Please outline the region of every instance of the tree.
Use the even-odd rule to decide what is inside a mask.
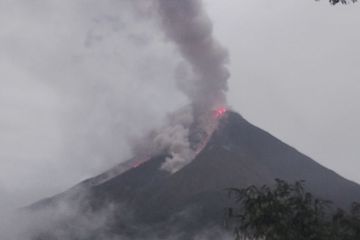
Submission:
[[[346,4],[349,2],[353,2],[354,3],[358,1],[356,0],[329,0],[331,4],[335,5],[339,3]]]
[[[310,193],[305,191],[303,181],[296,182],[292,185],[282,180],[276,179],[276,183],[275,188],[271,188],[265,185],[261,187],[251,186],[243,189],[229,188],[229,195],[234,198],[236,206],[228,209],[228,216],[238,239],[242,239],[287,240],[347,240],[356,240],[360,239],[360,204],[354,203],[349,214],[340,208],[334,213],[332,213],[331,202],[316,198]]]

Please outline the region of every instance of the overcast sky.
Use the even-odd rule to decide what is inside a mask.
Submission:
[[[217,36],[224,45],[228,47],[231,55],[231,70],[230,91],[229,96],[231,105],[253,123],[268,131],[324,165],[350,179],[360,183],[360,150],[359,145],[360,129],[359,125],[360,119],[360,67],[360,31],[356,30],[360,27],[360,4],[332,7],[325,1],[315,2],[311,0],[282,0],[268,1],[264,0],[244,1],[215,1],[207,0],[209,12],[213,20]]]
[[[144,5],[136,11],[124,0],[85,1],[55,0],[0,0],[0,207],[19,206],[64,190],[83,179],[94,175],[131,156],[130,145],[143,133],[162,123],[166,114],[187,103],[186,98],[177,90],[173,74],[174,67],[181,59],[171,44],[165,40],[155,21],[148,21],[154,18]],[[357,65],[360,61],[360,23],[359,4],[333,7],[325,1],[317,2],[310,0],[242,0],[205,0],[206,7],[213,22],[216,37],[229,50],[230,56],[229,104],[251,122],[268,131],[324,165],[352,180],[360,182],[359,167],[360,107],[360,69]]]

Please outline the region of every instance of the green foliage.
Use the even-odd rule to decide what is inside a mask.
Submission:
[[[293,184],[289,184],[282,180],[277,179],[275,188],[271,188],[265,185],[259,188],[255,186],[251,186],[243,189],[229,189],[229,196],[234,198],[237,207],[228,209],[228,216],[234,227],[237,239],[246,239],[251,240],[255,239],[270,240],[354,240],[360,240],[360,204],[354,203],[349,214],[339,208],[335,214],[331,214],[331,202],[315,198],[311,193],[304,191],[304,182],[300,181]]]

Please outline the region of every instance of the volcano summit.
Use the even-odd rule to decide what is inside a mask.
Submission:
[[[141,163],[136,163],[135,159],[119,165],[105,173],[85,181],[68,191],[54,197],[40,201],[30,207],[33,212],[57,208],[65,203],[77,206],[79,214],[85,214],[100,212],[109,205],[113,206],[111,210],[112,217],[105,227],[96,228],[91,230],[92,239],[99,239],[106,234],[113,236],[121,236],[135,239],[147,236],[154,236],[158,239],[165,239],[175,233],[181,238],[188,239],[193,239],[196,234],[206,229],[224,226],[224,209],[228,203],[224,189],[231,187],[245,187],[251,185],[273,184],[276,177],[291,182],[298,180],[305,180],[307,189],[312,192],[318,197],[333,201],[336,206],[347,207],[353,201],[360,200],[360,186],[342,177],[328,169],[262,130],[251,124],[240,115],[231,111],[215,112],[219,119],[218,125],[201,150],[190,163],[173,173],[163,170],[162,166],[169,156],[168,152],[162,152]],[[77,220],[65,218],[56,225],[55,229],[42,229],[43,233],[49,240],[60,229],[70,234],[76,228]],[[74,233],[75,237],[66,239],[83,239]]]

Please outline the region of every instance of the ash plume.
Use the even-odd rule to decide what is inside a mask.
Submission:
[[[206,14],[203,9],[203,5],[201,0],[156,0],[157,6],[162,28],[167,38],[174,43],[184,60],[177,67],[175,75],[179,89],[188,96],[191,102],[192,110],[192,124],[184,125],[179,121],[163,129],[159,133],[153,140],[158,149],[166,149],[170,156],[162,166],[163,169],[173,173],[177,171],[190,162],[200,149],[195,149],[190,140],[192,134],[193,126],[205,135],[202,140],[204,143],[212,133],[215,119],[209,121],[210,113],[216,108],[226,106],[226,98],[225,93],[227,89],[227,80],[230,75],[226,66],[228,62],[228,53],[216,40],[213,35],[212,23]]]
[[[210,20],[203,10],[203,5],[201,0],[158,0],[158,8],[164,32],[169,39],[175,43],[179,51],[185,60],[187,64],[180,64],[178,68],[177,75],[178,84],[181,89],[190,99],[193,105],[195,112],[200,111],[200,113],[211,110],[217,107],[222,106],[226,103],[227,80],[230,75],[226,65],[228,62],[228,53],[216,40],[213,36],[212,24]],[[192,76],[189,77],[190,71]]]
[[[155,63],[146,70],[136,71],[129,67],[142,65],[143,55],[137,53],[127,45],[128,39],[137,48],[150,48],[151,42],[158,42],[152,28],[143,34],[142,20],[154,17],[161,20],[161,29],[169,41],[175,45],[182,58],[175,71],[178,88],[190,99],[191,107],[186,107],[170,115],[164,127],[150,134],[150,140],[144,145],[151,150],[145,152],[139,162],[145,161],[152,155],[167,152],[169,156],[161,167],[163,170],[174,173],[193,160],[199,148],[190,140],[194,128],[202,136],[204,130],[210,136],[212,125],[206,122],[210,115],[210,121],[217,120],[211,118],[211,110],[226,103],[225,95],[229,73],[225,66],[228,60],[228,54],[213,37],[211,22],[203,10],[202,2],[198,0],[127,0],[118,2],[116,6],[112,5],[107,9],[106,4],[94,1],[84,5],[95,4],[94,13],[85,11],[83,16],[76,11],[82,9],[83,1],[70,4],[66,7],[59,7],[50,1],[49,5],[55,12],[42,11],[45,19],[54,13],[64,15],[59,9],[68,10],[72,22],[81,24],[73,26],[76,42],[83,42],[84,46],[67,42],[67,31],[53,33],[54,26],[33,25],[32,21],[23,29],[45,29],[39,37],[43,41],[43,35],[53,36],[60,35],[60,44],[54,46],[53,52],[48,53],[48,49],[39,47],[35,54],[41,64],[45,60],[56,65],[38,64],[48,66],[41,76],[42,81],[60,92],[59,95],[71,88],[71,97],[64,93],[71,106],[74,100],[81,110],[69,118],[69,126],[79,120],[82,126],[66,134],[69,147],[64,155],[69,159],[87,159],[89,155],[95,159],[118,159],[124,151],[119,146],[118,133],[125,134],[118,126],[124,124],[130,129],[131,135],[136,131],[143,132],[133,127],[134,123],[125,118],[124,122],[120,121],[122,115],[138,107],[137,102],[127,96],[123,89],[131,89],[131,97],[140,96],[147,100],[137,88],[137,79],[151,80],[156,78],[168,80],[167,72],[177,60],[170,63],[166,58],[167,65]],[[109,239],[113,236],[103,238],[92,236],[94,231],[107,229],[113,219],[114,211],[112,206],[95,212],[82,211],[87,202],[81,202],[69,206],[66,201],[51,209],[44,209],[37,213],[29,212],[26,216],[10,213],[5,215],[0,210],[0,239],[12,239],[21,240],[30,239],[34,233],[51,231],[59,239]],[[68,50],[74,51],[74,57],[68,58],[58,54],[59,49],[68,55]],[[111,77],[112,72],[122,76],[124,80],[120,81]],[[97,66],[99,62],[104,63],[100,72],[92,65],[94,61]],[[112,103],[129,103],[129,109]],[[64,223],[68,227],[68,219],[72,220],[70,228],[61,228]],[[146,110],[135,112],[147,118]],[[34,46],[47,45],[40,41],[34,41]],[[19,59],[33,59],[33,57],[19,55]],[[77,69],[86,69],[86,74],[78,73]],[[85,32],[85,40],[82,39],[84,27],[88,27]],[[67,21],[59,29],[67,29]],[[114,38],[117,45],[113,48],[111,43]],[[154,92],[161,92],[161,89],[154,87]],[[157,54],[162,55],[161,49],[156,49]],[[76,137],[83,139],[83,135],[86,140],[78,141]],[[100,59],[90,60],[94,55]],[[132,12],[127,17],[126,9]],[[133,28],[133,24],[138,24],[139,28]],[[134,82],[128,85],[126,79]],[[117,68],[119,61],[123,66]],[[124,12],[118,13],[120,7]],[[61,72],[58,76],[53,72]],[[149,76],[153,71],[155,76]],[[174,95],[170,101],[174,102]],[[35,18],[34,22],[41,21]],[[153,8],[153,2],[157,8]],[[134,86],[133,90],[129,85]],[[199,142],[195,141],[198,147]]]
[[[226,66],[228,59],[228,52],[214,39],[213,34],[212,23],[203,10],[203,5],[201,0],[158,0],[158,8],[162,26],[165,34],[175,45],[186,62],[180,63],[175,74],[178,86],[191,100],[194,121],[197,122],[207,135],[211,135],[211,132],[206,131],[209,127],[206,119],[211,111],[218,107],[226,105],[226,98],[225,93],[227,89],[227,80],[230,75]],[[192,145],[189,140],[191,129],[181,127],[173,128],[167,134],[162,134],[160,140],[165,141],[172,157],[168,158],[162,167],[164,169],[171,172],[175,172],[190,162],[195,155],[196,150],[192,149]]]

